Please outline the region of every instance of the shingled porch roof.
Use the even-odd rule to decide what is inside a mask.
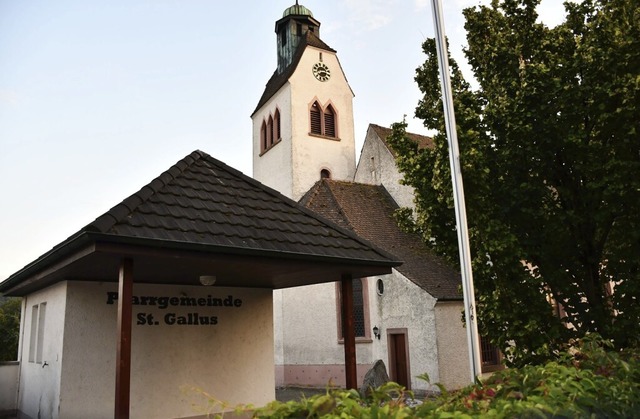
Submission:
[[[254,287],[274,289],[340,280],[343,274],[360,277],[386,273],[401,262],[386,252],[372,245],[349,230],[336,226],[311,211],[201,151],[194,151],[151,182],[82,229],[0,284],[0,292],[9,295],[21,296],[63,280],[118,282],[118,268],[123,257],[134,260],[135,282],[147,283],[198,285],[200,275],[216,275],[216,286]]]

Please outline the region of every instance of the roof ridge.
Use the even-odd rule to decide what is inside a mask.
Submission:
[[[172,166],[150,182],[145,185],[138,191],[129,196],[80,230],[80,232],[98,232],[105,233],[117,223],[133,211],[177,177],[198,160],[205,158],[207,154],[199,150],[196,150],[177,162]]]

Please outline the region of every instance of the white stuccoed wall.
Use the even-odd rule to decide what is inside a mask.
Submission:
[[[253,129],[253,178],[268,186],[277,190],[286,196],[291,197],[293,193],[292,140],[291,97],[291,85],[287,82],[267,103],[252,116]],[[281,141],[261,156],[260,133],[262,122],[275,114],[277,108],[281,114]]]
[[[389,369],[387,330],[397,328],[407,328],[408,338],[411,385],[412,390],[432,390],[427,383],[415,377],[426,372],[434,383],[439,381],[437,340],[434,309],[436,300],[416,285],[394,270],[392,274],[382,277],[386,288],[382,296],[376,295],[379,322],[378,326],[381,330],[382,358]]]
[[[286,84],[260,109],[252,116],[253,126],[253,178],[279,191],[292,199],[297,200],[319,180],[321,170],[326,169],[330,171],[333,179],[342,180],[352,180],[355,172],[355,144],[353,120],[353,94],[342,71],[339,61],[335,54],[312,47],[307,47],[294,73]],[[311,104],[316,100],[324,107],[331,103],[336,112],[338,140],[309,135],[310,129],[309,111]],[[275,113],[277,107],[281,112],[281,142],[260,157],[260,128],[264,119]],[[320,53],[323,61],[331,70],[331,77],[326,83],[316,80],[312,72],[313,65],[318,62]]]
[[[218,399],[232,404],[243,403],[262,405],[275,398],[274,384],[272,295],[270,290],[184,286],[166,286],[134,284],[134,295],[178,297],[205,297],[209,295],[225,298],[229,295],[242,300],[242,307],[183,307],[133,306],[134,318],[132,341],[131,418],[163,418],[186,417],[204,413],[207,401],[199,391],[204,391]],[[115,389],[116,322],[117,304],[107,304],[107,293],[117,291],[116,283],[64,282],[29,297],[28,307],[36,301],[47,301],[46,359],[50,366],[30,365],[22,369],[20,411],[33,417],[72,418],[113,418]],[[218,316],[218,325],[167,325],[164,317],[169,313],[181,315],[196,313],[202,316]],[[139,325],[138,313],[152,314],[157,325]],[[24,360],[28,354],[28,343],[25,347]]]
[[[465,386],[471,383],[469,362],[468,345],[466,330],[462,321],[462,314],[464,307],[463,301],[447,301],[445,302],[439,302],[436,306],[436,325],[438,333],[438,352],[440,376],[440,382],[448,389],[457,389]]]
[[[338,319],[339,311],[336,290],[336,282],[302,287],[293,288],[277,291],[284,296],[279,307],[276,305],[276,313],[280,312],[282,324],[276,328],[282,335],[282,356],[276,358],[277,385],[295,385],[324,387],[328,385],[345,386],[345,367],[344,346],[339,340],[338,331]],[[371,364],[373,342],[359,342],[356,346],[356,362],[358,366],[359,384]]]
[[[62,282],[32,294],[24,298],[25,312],[24,312],[20,352],[19,357],[21,364],[19,390],[18,409],[28,417],[37,418],[59,418],[60,383],[63,355],[62,351],[63,345],[67,283]],[[33,305],[46,303],[46,310],[44,334],[42,363],[29,362],[29,353]]]
[[[353,114],[353,93],[348,84],[336,55],[309,46],[302,57],[295,72],[290,79],[292,90],[292,103],[297,105],[292,107],[293,145],[293,172],[294,176],[293,199],[297,200],[313,186],[320,178],[320,170],[325,169],[330,170],[332,179],[341,180],[351,180],[355,171],[355,144]],[[315,98],[325,108],[330,102],[336,111],[338,141],[310,136],[309,108]],[[331,69],[331,78],[325,82],[317,81],[312,73],[312,66],[319,61],[322,53],[322,61]]]
[[[369,126],[361,152],[354,180],[359,183],[378,185],[383,185],[399,206],[415,209],[413,189],[409,186],[399,184],[403,176],[397,168],[394,157],[387,147],[381,140],[373,129]]]

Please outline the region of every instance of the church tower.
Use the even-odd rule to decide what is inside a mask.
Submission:
[[[252,115],[253,131],[253,177],[297,201],[323,176],[339,180],[352,180],[355,172],[355,146],[353,112],[353,93],[343,72],[335,51],[320,39],[320,22],[315,19],[311,11],[297,2],[285,10],[281,19],[274,25],[277,38],[277,68],[268,82],[255,110]]]

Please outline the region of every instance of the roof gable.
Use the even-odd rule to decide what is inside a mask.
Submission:
[[[435,298],[443,300],[457,300],[462,298],[458,288],[461,282],[460,274],[442,259],[431,252],[418,235],[404,232],[398,226],[393,215],[398,206],[383,186],[328,180],[324,179],[315,184],[300,202],[309,208],[340,224],[352,229],[355,233],[403,261],[403,264],[395,269]]]
[[[335,53],[337,52],[330,47],[323,41],[319,38],[311,31],[307,31],[298,46],[290,65],[280,73],[276,70],[267,83],[264,91],[256,107],[252,113],[252,116],[265,104],[281,89],[294,73],[308,45],[309,46]]]
[[[125,237],[134,237],[146,239],[201,244],[264,251],[287,252],[320,256],[378,258],[386,256],[371,250],[356,236],[347,231],[341,231],[328,224],[314,213],[306,210],[295,202],[201,151],[195,151],[137,192],[86,226],[83,230]]]
[[[373,130],[376,134],[382,141],[390,152],[392,153],[395,158],[397,155],[386,139],[392,134],[393,130],[389,128],[384,127],[374,124],[370,124],[369,129]],[[430,137],[413,133],[408,133],[407,131],[406,136],[417,143],[419,148],[434,148],[433,139]]]

